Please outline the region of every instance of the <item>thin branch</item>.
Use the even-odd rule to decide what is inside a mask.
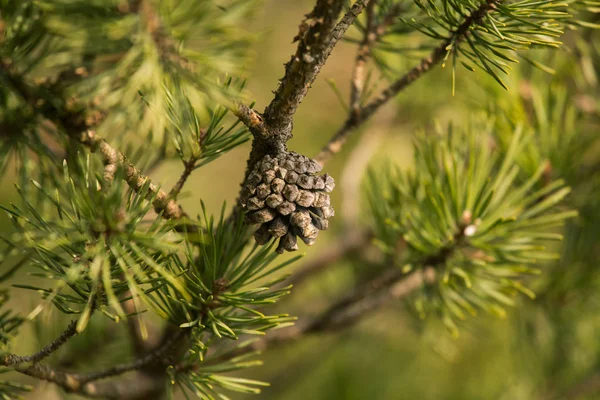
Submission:
[[[369,311],[379,309],[391,301],[405,298],[424,285],[434,283],[436,274],[433,267],[427,267],[422,270],[418,270],[407,276],[395,269],[388,271],[367,284],[355,289],[352,293],[328,308],[327,310],[309,322],[297,324],[291,327],[276,331],[262,340],[256,341],[244,347],[237,348],[217,357],[210,359],[198,366],[205,366],[217,364],[226,360],[256,351],[263,351],[296,341],[308,335],[322,333],[329,333],[349,328],[366,316],[373,314]],[[379,291],[378,296],[370,296]]]
[[[98,151],[102,157],[105,167],[105,179],[110,180],[118,168],[122,168],[124,173],[123,177],[127,184],[136,192],[139,192],[149,181],[147,198],[152,199],[152,203],[156,212],[162,214],[163,218],[168,219],[182,219],[188,216],[179,205],[165,192],[161,189],[139,170],[119,151],[111,146],[107,141],[100,137],[96,136],[95,131],[91,130],[87,130],[79,134],[79,141],[93,152]],[[194,229],[191,225],[187,230]]]
[[[132,371],[138,370],[156,363],[165,366],[164,360],[175,345],[187,335],[188,331],[181,329],[176,332],[158,348],[139,358],[129,363],[120,364],[103,370],[82,374],[68,372],[55,369],[47,365],[37,363],[24,367],[17,366],[15,370],[23,374],[58,385],[68,392],[83,394],[89,397],[105,397],[119,399],[146,399],[136,390],[129,390],[120,382],[112,382],[96,384],[94,381],[102,379]],[[154,379],[154,384],[145,388],[144,393],[150,391],[154,392],[158,390],[157,386],[164,387],[164,382],[159,379]],[[139,379],[153,375],[146,372],[139,374]]]
[[[370,0],[357,0],[340,21],[335,23],[345,0],[317,0],[315,7],[300,27],[300,34],[294,39],[300,41],[297,50],[285,67],[286,71],[272,101],[266,108],[262,115],[246,106],[239,104],[234,108],[234,114],[249,128],[254,138],[244,177],[244,182],[257,162],[267,154],[272,154],[286,150],[286,143],[292,136],[292,120],[298,106],[304,97],[334,48],[346,31],[352,24]],[[227,223],[237,220],[242,210],[240,204],[241,190],[231,215],[227,219]]]
[[[266,109],[264,114],[268,125],[275,131],[282,131],[291,125],[293,116],[298,106],[307,93],[310,86],[315,79],[338,40],[330,41],[329,37],[333,34],[332,30],[344,4],[344,0],[317,0],[314,9],[307,16],[300,26],[299,33],[294,40],[299,41],[296,52],[285,66],[285,73],[272,101]],[[350,24],[362,9],[368,0],[359,0],[354,6],[355,12]],[[347,29],[349,23],[343,31]]]
[[[88,373],[80,375],[80,379],[82,383],[86,383],[122,374],[126,372],[142,369],[144,367],[150,364],[158,362],[162,359],[166,358],[171,349],[189,333],[189,330],[179,329],[177,331],[156,349],[155,349],[143,356],[136,359],[131,362],[117,365],[108,368],[104,370]]]
[[[79,375],[63,371],[58,371],[47,365],[36,363],[26,367],[17,366],[14,370],[28,376],[53,383],[61,387],[68,392],[76,392],[81,390]]]
[[[253,132],[260,132],[261,135],[266,135],[266,129],[264,125],[264,121],[262,116],[257,112],[251,108],[247,106],[242,103],[237,102],[231,109],[234,115],[245,125]]]
[[[177,197],[183,188],[187,180],[193,171],[194,170],[197,159],[193,158],[184,162],[184,169],[178,180],[169,193],[169,198],[175,201]]]
[[[377,2],[376,0],[372,0],[367,6],[366,11],[367,22],[363,37],[358,49],[353,70],[351,82],[350,108],[350,112],[360,112],[361,100],[363,92],[366,73],[366,64],[371,51],[371,43],[376,40],[374,31],[377,26],[376,23],[376,15],[374,9]]]
[[[350,115],[330,140],[317,155],[316,159],[322,164],[332,157],[335,154],[340,151],[348,136],[372,116],[379,108],[429,71],[443,60],[451,44],[457,45],[464,40],[472,26],[480,24],[483,19],[488,12],[495,10],[500,0],[487,0],[466,19],[452,35],[435,48],[430,55],[422,59],[417,66],[414,67],[399,79],[394,82],[366,105]]]
[[[370,315],[372,311],[379,309],[390,301],[404,298],[423,286],[425,284],[431,284],[435,281],[436,273],[434,267],[428,267],[414,273],[399,281],[396,279],[392,285],[388,289],[374,296],[364,296],[350,303],[346,304],[342,307],[337,307],[337,304],[309,324],[303,331],[304,334],[316,332],[330,332],[345,329],[349,326],[353,325],[366,315]]]
[[[11,366],[31,362],[36,363],[51,355],[70,339],[74,336],[78,334],[77,329],[77,320],[73,320],[68,326],[66,330],[57,338],[49,344],[39,351],[31,355],[25,356],[20,356],[13,354],[6,355],[3,361],[3,366]]]
[[[32,366],[26,367],[18,367],[14,370],[37,379],[44,380],[55,384],[59,386],[68,393],[77,393],[90,398],[95,398],[127,400],[140,400],[153,398],[157,398],[156,395],[164,386],[164,382],[158,379],[154,376],[143,374],[137,374],[135,378],[114,382],[91,382],[83,385],[78,375],[65,372],[57,371],[48,366],[40,364],[33,364]]]
[[[104,177],[108,182],[112,181],[118,168],[122,168],[124,172],[124,180],[135,192],[139,192],[147,182],[150,182],[147,198],[152,200],[155,211],[160,214],[166,219],[182,220],[183,222],[177,225],[178,229],[193,233],[198,230],[195,225],[187,223],[187,215],[179,205],[130,162],[121,152],[114,148],[104,139],[96,135],[94,130],[88,125],[85,118],[80,114],[67,111],[66,107],[62,108],[56,105],[56,101],[46,101],[49,89],[45,87],[28,85],[21,76],[12,72],[9,65],[0,61],[0,74],[25,101],[32,106],[35,111],[43,117],[63,128],[67,135],[74,138],[94,152],[98,151],[101,155],[105,166]],[[60,93],[52,93],[53,99],[60,98]]]

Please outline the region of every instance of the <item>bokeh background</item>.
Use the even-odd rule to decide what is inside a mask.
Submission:
[[[503,319],[483,314],[461,326],[461,336],[454,339],[434,317],[422,321],[416,320],[405,303],[393,304],[363,319],[357,326],[335,334],[313,336],[263,354],[264,366],[245,371],[246,376],[271,382],[258,398],[269,400],[334,399],[357,400],[433,399],[456,400],[548,400],[588,377],[600,364],[600,298],[597,291],[588,288],[583,297],[566,306],[571,310],[558,316],[546,312],[543,304],[525,299]],[[368,209],[362,195],[362,179],[367,165],[389,159],[409,169],[412,162],[412,135],[419,129],[431,130],[435,123],[466,124],[469,118],[491,106],[502,107],[527,93],[529,83],[553,80],[527,66],[517,66],[507,82],[512,91],[504,91],[482,72],[459,72],[456,95],[451,94],[450,71],[438,66],[378,112],[326,166],[325,170],[336,178],[337,188],[332,197],[337,214],[330,227],[311,248],[301,245],[305,257],[290,267],[290,272],[327,252],[338,238],[369,223]],[[256,35],[253,62],[248,65],[248,86],[259,110],[268,104],[279,78],[283,76],[283,65],[296,48],[291,39],[296,35],[299,22],[312,6],[310,0],[267,0],[245,27]],[[290,149],[313,157],[345,119],[346,114],[331,86],[335,84],[344,98],[348,97],[350,79],[356,48],[353,44],[344,42],[338,46],[296,114]],[[349,258],[332,264],[323,272],[305,282],[276,308],[304,319],[315,315],[353,286],[357,278],[356,271],[368,267],[372,251],[362,251]],[[224,199],[231,205],[236,197],[250,146],[246,144],[193,174],[181,199],[182,206],[193,215],[200,210],[199,198],[204,201],[209,211],[218,212]],[[72,346],[67,346],[52,360],[67,368],[76,368],[91,360],[97,365],[128,357],[129,352],[126,326],[116,326],[96,319],[84,337],[75,338]],[[61,331],[67,318],[51,311],[23,330],[17,347],[24,352],[38,348]],[[169,188],[178,178],[181,167],[177,160],[164,162],[151,176]],[[43,383],[27,398],[42,399],[76,398]],[[1,181],[0,201],[5,204],[15,198],[14,177],[8,174]],[[23,291],[11,303],[16,309],[29,310],[38,299],[37,294]],[[399,72],[414,64],[416,59],[410,55],[389,60]],[[5,232],[10,228],[4,216],[0,214],[0,231]],[[600,399],[593,390],[578,398]],[[588,254],[590,266],[597,262],[597,252]],[[598,99],[591,95],[593,110],[598,113]],[[591,70],[598,70],[597,59],[591,57]],[[256,398],[232,393],[232,399]],[[92,337],[97,346],[92,350],[88,347]]]

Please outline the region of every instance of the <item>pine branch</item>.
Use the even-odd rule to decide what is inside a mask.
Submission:
[[[32,366],[24,368],[19,367],[15,369],[21,373],[37,379],[44,380],[55,384],[59,386],[68,393],[76,393],[89,398],[97,398],[121,400],[141,400],[155,398],[164,385],[161,380],[154,376],[139,374],[134,378],[113,382],[91,382],[82,385],[78,375],[60,371],[56,371],[48,366],[40,364],[33,364]]]
[[[467,17],[455,32],[432,51],[429,56],[422,59],[417,66],[414,67],[399,79],[394,82],[366,105],[351,114],[330,140],[319,153],[316,158],[320,163],[324,163],[335,154],[339,152],[351,133],[352,133],[372,116],[382,106],[398,94],[424,75],[443,60],[449,50],[450,45],[457,45],[468,37],[470,29],[475,25],[480,24],[488,13],[496,9],[501,0],[488,0]]]
[[[374,296],[367,296],[341,308],[332,307],[319,318],[313,321],[304,331],[305,334],[316,332],[330,332],[345,329],[359,321],[360,319],[374,311],[380,309],[392,300],[403,299],[426,284],[431,284],[435,282],[436,274],[434,267],[428,267],[412,274],[401,280],[397,281],[386,290]]]
[[[336,25],[335,22],[343,4],[342,0],[317,0],[315,7],[301,26],[300,33],[297,37],[299,43],[296,53],[286,65],[286,71],[272,101],[266,108],[262,116],[244,106],[239,106],[236,114],[248,126],[255,137],[253,144],[254,155],[251,155],[250,161],[259,158],[257,154],[263,155],[278,149],[283,149],[292,134],[292,120],[298,106],[305,96],[334,48],[347,30],[369,2],[369,0],[357,0],[340,21]]]
[[[70,339],[74,336],[78,334],[77,327],[78,320],[73,320],[68,326],[66,330],[57,338],[38,352],[28,356],[19,356],[14,354],[10,354],[5,357],[2,365],[7,366],[14,366],[19,364],[31,362],[36,363],[49,356],[56,351]]]
[[[129,2],[128,8],[130,13],[137,13],[143,22],[146,30],[151,37],[162,60],[169,62],[185,71],[194,72],[194,65],[187,59],[181,55],[177,49],[175,41],[167,32],[163,25],[159,14],[150,0],[134,0]]]
[[[123,168],[124,172],[124,180],[135,192],[139,192],[150,179],[132,164],[127,159],[123,154],[109,144],[102,138],[96,136],[95,131],[91,130],[87,130],[80,134],[79,141],[93,152],[99,151],[105,165],[105,180],[111,181],[118,168]],[[155,184],[151,183],[148,190],[148,198],[153,200],[153,205],[156,212],[160,214],[166,219],[173,219],[178,220],[187,218],[187,214],[183,210],[167,193],[162,190]],[[188,225],[188,232],[196,228],[192,225]]]
[[[130,371],[139,370],[148,365],[159,362],[163,359],[168,357],[169,352],[173,349],[173,347],[189,334],[189,330],[183,329],[179,329],[157,348],[149,352],[143,356],[136,359],[131,362],[117,365],[108,368],[104,370],[83,374],[81,376],[81,382],[86,383],[122,374]]]
[[[371,315],[371,311],[378,309],[391,301],[405,298],[426,284],[435,282],[436,273],[434,267],[427,267],[422,270],[418,270],[407,276],[398,270],[390,270],[368,283],[357,288],[348,296],[331,306],[324,312],[309,322],[297,324],[291,327],[276,331],[265,339],[254,342],[244,347],[240,347],[202,363],[201,366],[207,366],[214,365],[233,358],[256,351],[260,352],[296,341],[308,335],[323,333],[330,333],[349,328],[366,316]],[[376,296],[372,296],[375,292],[381,292]]]
[[[370,281],[359,285],[347,295],[332,305],[326,310],[311,321],[298,324],[289,328],[280,330],[262,340],[254,342],[247,346],[235,349],[230,352],[209,361],[208,365],[255,351],[261,351],[299,339],[308,334],[327,333],[349,328],[366,316],[371,315],[371,311],[379,309],[391,301],[405,298],[426,284],[434,284],[437,274],[435,269],[447,261],[462,244],[464,237],[464,226],[458,226],[450,245],[427,257],[418,263],[422,267],[417,269],[408,276],[398,268],[389,268]]]
[[[371,45],[376,39],[375,32],[377,25],[375,20],[376,16],[374,10],[377,0],[372,0],[368,5],[366,9],[366,16],[367,22],[363,37],[358,49],[352,74],[351,84],[350,107],[351,112],[360,112],[360,107],[361,97],[363,93],[365,77],[366,74],[365,67],[371,51]]]
[[[174,201],[175,201],[177,197],[183,188],[187,180],[195,168],[195,166],[197,159],[192,157],[190,160],[184,162],[184,169],[180,177],[169,193],[168,197]]]
[[[21,367],[17,366],[14,371],[16,371],[34,378],[46,381],[51,382],[61,387],[68,392],[77,392],[81,390],[81,386],[79,376],[76,374],[69,373],[64,371],[58,371],[47,365],[36,363],[26,367]]]
[[[46,101],[49,89],[44,87],[28,85],[22,77],[10,70],[10,66],[1,61],[0,66],[0,74],[9,82],[12,87],[23,99],[26,103],[31,105],[38,114],[61,127],[68,135],[87,147],[93,152],[98,151],[102,157],[105,168],[104,178],[108,182],[112,181],[118,168],[123,168],[125,181],[137,193],[145,184],[151,180],[138,169],[118,150],[114,148],[102,138],[98,137],[80,114],[71,112],[58,106],[53,102]],[[179,205],[165,192],[154,183],[150,183],[147,197],[152,200],[155,211],[160,214],[166,219],[180,220],[184,221],[176,226],[180,230],[190,232],[196,232],[198,228],[191,224],[186,223],[187,215]],[[61,98],[60,93],[49,93],[54,97]]]
[[[129,363],[120,364],[103,370],[82,374],[72,373],[55,369],[47,365],[36,363],[26,367],[17,366],[15,370],[23,374],[58,385],[68,392],[81,394],[90,397],[104,397],[120,399],[142,399],[145,392],[138,389],[128,391],[126,396],[124,392],[124,386],[122,382],[111,382],[96,384],[94,381],[142,369],[154,364],[165,365],[164,360],[175,345],[187,335],[188,330],[179,329],[167,340],[157,348]],[[156,379],[152,389],[148,386],[145,390],[157,392]],[[150,374],[145,371],[140,377]],[[159,385],[163,386],[162,380]]]
[[[363,8],[368,0],[358,0],[349,12],[335,29],[333,29],[345,1],[340,0],[317,0],[315,7],[307,16],[300,26],[300,32],[294,40],[299,40],[296,52],[285,66],[286,71],[276,92],[274,98],[266,109],[264,114],[267,123],[274,131],[282,131],[288,129],[298,106],[307,93],[310,86],[318,74],[339,39],[335,35],[336,30],[343,34]]]

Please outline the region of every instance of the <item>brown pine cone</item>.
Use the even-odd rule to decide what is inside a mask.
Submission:
[[[321,166],[315,161],[294,152],[284,152],[273,155],[267,155],[257,163],[244,184],[242,203],[247,210],[246,217],[247,222],[260,225],[254,236],[257,243],[266,244],[273,237],[280,238],[276,251],[280,253],[284,251],[294,251],[298,249],[297,236],[308,245],[312,245],[315,241],[319,231],[327,229],[329,218],[335,214],[330,204],[329,194],[335,186],[333,178],[327,174],[319,176],[315,174],[321,171]]]

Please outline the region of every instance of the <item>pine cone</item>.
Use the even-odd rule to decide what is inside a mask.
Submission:
[[[256,165],[244,184],[242,203],[247,210],[246,217],[247,222],[261,225],[253,236],[258,244],[266,244],[272,237],[280,238],[276,252],[293,251],[298,250],[297,236],[308,245],[314,244],[319,231],[327,229],[329,218],[335,214],[330,204],[330,198],[327,193],[332,191],[335,185],[332,177],[326,174],[321,176],[314,175],[321,171],[321,166],[315,161],[294,152],[285,152],[274,155],[266,155]]]

